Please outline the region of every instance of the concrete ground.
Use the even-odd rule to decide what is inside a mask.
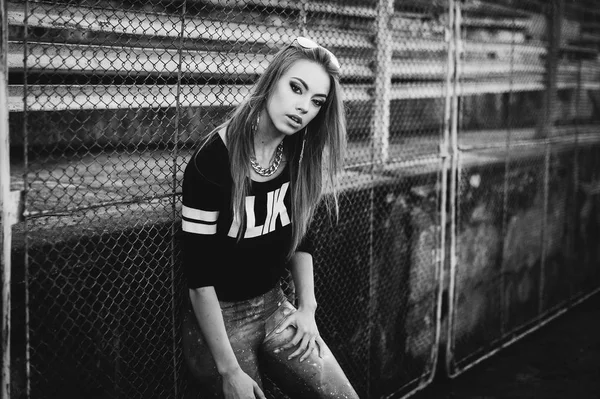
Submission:
[[[501,351],[452,380],[443,377],[438,373],[432,385],[414,395],[411,399],[503,399],[507,398],[564,399],[600,399],[600,293],[597,293],[533,333]]]

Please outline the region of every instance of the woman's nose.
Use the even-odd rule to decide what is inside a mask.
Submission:
[[[308,111],[308,100],[299,100],[299,101],[296,106],[296,108],[299,112],[303,113],[307,113]]]

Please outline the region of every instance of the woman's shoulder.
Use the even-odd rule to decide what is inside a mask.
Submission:
[[[213,134],[201,143],[202,144],[195,150],[186,167],[186,173],[192,173],[200,175],[204,178],[215,183],[220,184],[230,175],[229,170],[229,159],[227,149],[220,135],[218,134]]]

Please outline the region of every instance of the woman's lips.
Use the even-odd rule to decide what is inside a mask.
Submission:
[[[294,126],[299,127],[302,125],[302,120],[300,117],[293,115],[286,115],[288,119]]]

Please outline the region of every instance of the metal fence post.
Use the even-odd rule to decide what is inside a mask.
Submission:
[[[300,5],[300,10],[298,18],[298,22],[300,34],[303,36],[307,36],[307,4],[308,0],[301,0]]]
[[[2,247],[1,263],[2,267],[2,337],[3,362],[1,397],[8,399],[10,395],[10,372],[11,306],[11,227],[13,220],[11,209],[9,146],[8,123],[8,89],[7,85],[8,73],[7,57],[8,35],[6,1],[0,0],[1,43],[0,48],[0,196],[1,222],[0,243]]]
[[[449,376],[454,377],[452,364],[453,360],[453,330],[455,291],[456,251],[456,224],[459,175],[458,170],[459,155],[458,140],[458,121],[459,117],[458,94],[460,83],[460,61],[462,45],[461,38],[460,3],[454,0],[449,0],[448,4],[449,10],[449,17],[447,37],[448,45],[448,66],[447,77],[448,93],[446,97],[446,126],[444,134],[444,139],[450,153],[450,185],[449,200],[450,208],[449,212],[450,222],[450,244],[449,255],[450,266],[449,271],[450,275],[448,289],[448,321],[446,355],[446,369]]]
[[[392,52],[390,32],[390,18],[393,13],[393,0],[379,0],[377,5],[376,24],[377,29],[376,36],[375,65],[375,86],[373,102],[373,118],[371,122],[372,142],[372,170],[382,170],[388,158],[390,117],[391,85],[391,66]],[[368,337],[372,340],[377,310],[377,288],[379,284],[379,270],[374,260],[374,233],[373,229],[374,223],[373,217],[374,211],[374,192],[371,188],[369,199],[370,206],[369,235],[369,294],[368,317]],[[367,384],[367,392],[371,393],[371,367],[373,360],[371,348],[369,344],[369,362]]]
[[[556,106],[558,63],[560,47],[562,18],[564,11],[564,0],[552,0],[549,6],[550,8],[546,28],[546,34],[548,41],[548,50],[546,62],[546,74],[545,79],[546,91],[544,99],[544,107],[542,110],[542,118],[540,125],[541,130],[537,132],[538,138],[549,137],[553,126]]]
[[[178,219],[176,197],[178,189],[178,183],[177,179],[178,169],[179,147],[181,131],[181,114],[182,110],[181,101],[181,97],[182,65],[183,61],[182,50],[184,42],[184,37],[186,18],[186,1],[181,6],[181,16],[179,28],[180,30],[177,40],[178,65],[177,68],[177,83],[175,105],[176,109],[175,116],[175,131],[172,139],[173,151],[172,149],[171,180],[172,185],[171,210],[172,214],[171,233],[171,262],[170,266],[171,286],[171,304],[172,308],[171,319],[172,324],[173,376],[174,397],[178,398],[180,389],[179,380],[179,375],[177,366],[178,342],[179,331],[177,321],[177,315],[179,311],[178,304],[179,287],[177,287],[179,280],[176,271],[177,260],[176,257],[176,246],[175,239],[177,230],[176,223]]]
[[[544,307],[545,282],[546,278],[545,274],[546,258],[546,241],[549,194],[549,179],[551,156],[551,149],[552,145],[550,141],[551,134],[554,123],[555,113],[557,102],[557,77],[562,25],[562,20],[564,12],[564,0],[555,0],[551,2],[550,19],[548,26],[549,52],[547,70],[547,84],[546,101],[544,111],[544,115],[542,137],[546,137],[544,159],[544,168],[543,191],[544,195],[543,210],[541,242],[540,288],[538,296],[538,313],[542,315]]]
[[[579,193],[580,188],[579,181],[580,175],[579,158],[582,147],[580,141],[580,123],[582,123],[578,117],[576,117],[576,122],[574,150],[573,171],[571,176],[572,180],[572,187],[573,193]],[[579,111],[581,104],[581,93],[584,89],[583,72],[583,61],[580,57],[578,61],[577,74],[575,109]],[[576,206],[571,206],[569,219],[575,221],[578,217],[578,210]],[[574,297],[576,291],[572,279],[569,280],[569,297]],[[580,29],[578,36],[579,41],[583,39],[583,29]],[[571,252],[574,252],[572,245],[573,245],[573,239],[570,239]],[[571,253],[568,258],[573,259],[573,254]]]
[[[390,114],[392,63],[392,43],[390,29],[390,18],[393,13],[393,0],[379,0],[377,8],[377,17],[375,81],[374,104],[372,126],[374,151],[372,155],[374,164],[376,169],[380,168],[387,162],[389,149]]]

